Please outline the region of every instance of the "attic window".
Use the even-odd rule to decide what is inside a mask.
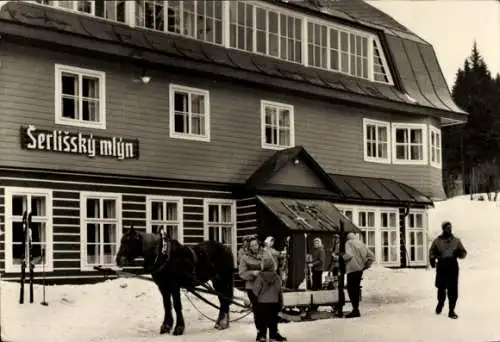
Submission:
[[[353,30],[349,28],[316,21],[308,17],[307,30],[307,65],[311,67],[315,67],[342,73],[380,83],[392,84],[392,80],[389,73],[380,43],[377,36],[371,33]]]
[[[387,71],[382,58],[378,42],[375,40],[373,40],[373,71],[374,81],[380,82],[383,83],[390,83]]]

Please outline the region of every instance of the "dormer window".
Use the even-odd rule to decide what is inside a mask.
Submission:
[[[387,71],[388,70],[385,59],[383,56],[378,37],[373,34],[349,29],[350,28],[324,23],[316,23],[312,19],[308,19],[307,33],[308,55],[307,62],[309,66],[330,70],[381,83],[392,84],[392,80]]]
[[[393,82],[380,40],[376,33],[365,31],[318,18],[268,2],[253,0],[233,0],[229,1],[215,0],[135,0],[123,1],[101,0],[75,0],[71,1],[55,0],[35,0],[39,4],[52,6],[66,10],[99,17],[108,20],[123,22],[133,27],[164,32],[230,48],[267,56],[285,61],[348,75],[374,82],[392,85]]]
[[[287,12],[284,12],[278,9],[270,8],[251,1],[230,1],[230,5],[229,47],[266,55],[292,62],[302,63],[302,18]]]
[[[122,22],[126,22],[125,11],[125,0],[117,1],[119,0],[75,0],[71,1],[67,0],[36,0],[36,3],[46,5],[90,15],[113,21]]]

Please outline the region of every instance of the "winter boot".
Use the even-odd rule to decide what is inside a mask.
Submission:
[[[287,338],[283,336],[278,333],[272,336],[270,336],[269,342],[280,342],[287,341]]]
[[[361,316],[359,310],[358,310],[355,309],[344,317],[348,318],[356,318]]]
[[[441,314],[444,304],[443,302],[438,302],[437,307],[436,305],[435,313],[439,315],[440,314]]]
[[[457,319],[458,317],[458,316],[454,311],[450,311],[452,312],[449,312],[448,317],[452,319]]]

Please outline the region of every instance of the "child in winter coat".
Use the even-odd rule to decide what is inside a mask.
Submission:
[[[262,342],[266,341],[267,331],[269,329],[269,341],[286,341],[287,339],[279,334],[278,327],[279,312],[281,311],[283,304],[283,298],[281,280],[275,269],[275,265],[274,260],[268,256],[262,259],[261,269],[262,269],[256,279],[252,290],[257,298],[257,308],[256,312],[258,317],[258,331],[259,341]]]

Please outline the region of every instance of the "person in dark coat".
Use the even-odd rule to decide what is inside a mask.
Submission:
[[[322,290],[322,278],[323,272],[325,268],[325,262],[326,254],[320,238],[315,238],[313,242],[314,243],[313,248],[311,253],[312,259],[312,265],[311,269],[312,273],[312,290]]]
[[[458,297],[458,289],[459,267],[457,258],[462,259],[466,257],[467,253],[460,239],[456,237],[452,234],[452,224],[447,221],[442,224],[442,234],[437,237],[432,243],[430,248],[429,255],[430,266],[436,269],[435,285],[437,289],[437,293],[438,303],[435,310],[436,314],[441,314],[447,295],[449,310],[448,317],[454,319],[458,318],[455,309]]]
[[[261,266],[261,271],[257,277],[253,285],[253,292],[257,299],[258,332],[259,342],[266,342],[267,330],[269,330],[269,342],[287,341],[286,338],[279,334],[278,327],[279,313],[283,307],[283,297],[281,280],[275,269],[275,262],[272,255],[264,255]]]

